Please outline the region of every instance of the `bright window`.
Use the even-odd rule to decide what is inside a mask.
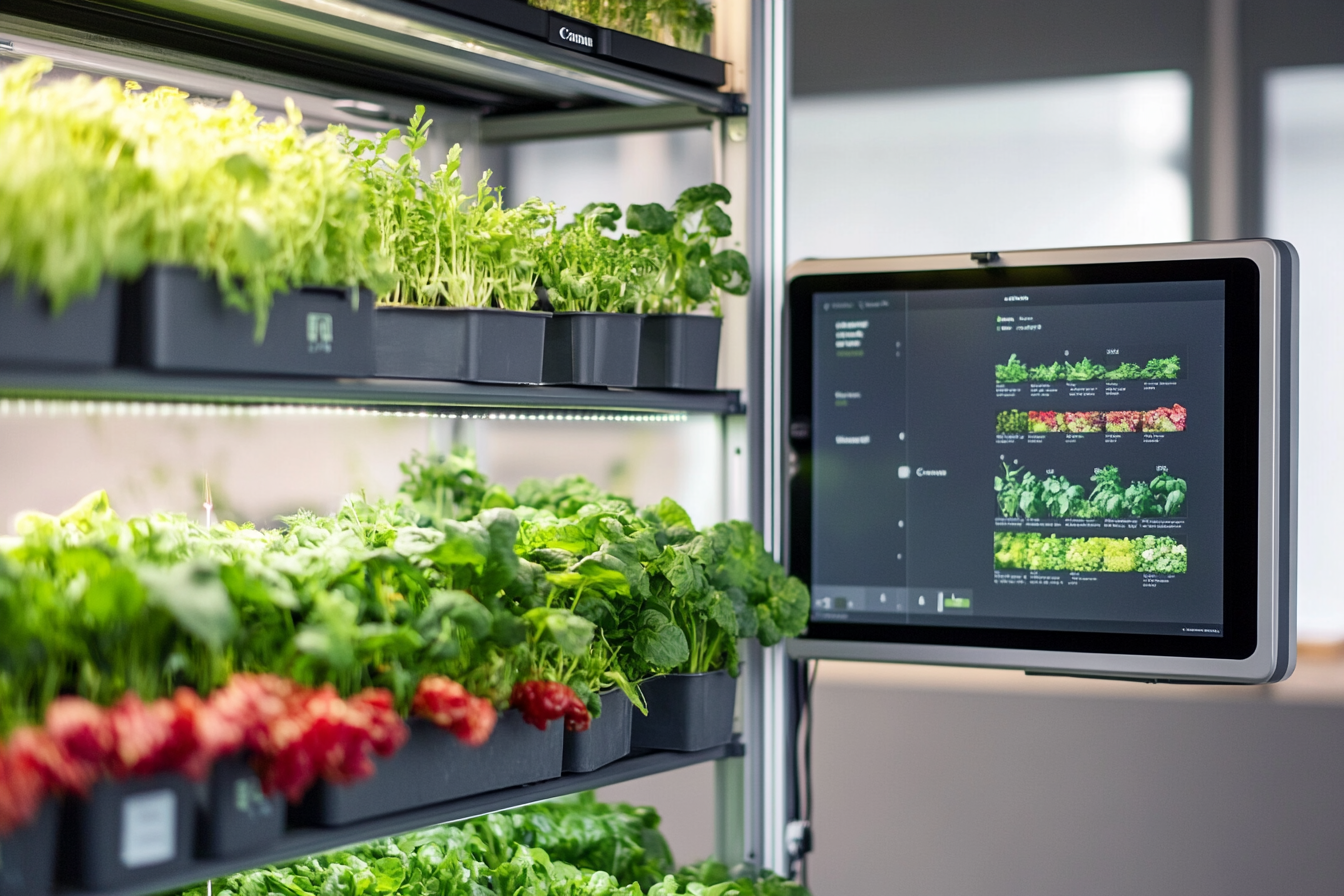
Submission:
[[[790,258],[919,254],[1188,240],[1191,235],[1190,189],[1186,162],[1190,143],[1190,84],[1184,72],[1162,71],[993,85],[798,97],[791,103],[789,125],[788,234]]]
[[[1344,499],[1344,398],[1344,214],[1344,65],[1282,69],[1269,73],[1266,86],[1266,234],[1293,242],[1301,257],[1300,383],[1298,563],[1299,634],[1305,641],[1344,638],[1344,590],[1337,564],[1344,537],[1344,517],[1338,510]]]

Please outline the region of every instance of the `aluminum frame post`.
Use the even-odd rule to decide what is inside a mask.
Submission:
[[[789,46],[790,0],[751,0],[752,34],[749,129],[752,192],[749,251],[754,275],[750,309],[749,414],[752,472],[752,520],[764,534],[766,547],[782,558],[782,498],[784,454],[781,398],[780,331],[785,290],[785,118],[789,87]],[[789,710],[789,661],[782,646],[763,648],[753,643],[745,653],[744,711],[746,860],[786,875],[789,863],[785,839],[792,779]]]

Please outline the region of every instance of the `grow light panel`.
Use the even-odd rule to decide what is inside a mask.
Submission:
[[[812,585],[813,605],[808,632],[790,645],[793,655],[1019,668],[1033,672],[1179,681],[1262,682],[1284,679],[1295,664],[1296,253],[1286,242],[1249,241],[802,263],[792,272],[786,320],[789,440],[799,460],[786,494],[790,567]]]
[[[114,417],[137,418],[379,417],[467,420],[544,422],[642,423],[685,423],[690,417],[684,413],[565,412],[557,411],[469,410],[451,411],[435,410],[390,409],[302,404],[227,404],[197,403],[0,398],[0,418]]]

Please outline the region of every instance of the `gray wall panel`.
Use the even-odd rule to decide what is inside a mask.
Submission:
[[[1246,701],[1147,700],[920,691],[822,684],[815,695],[814,765],[816,777],[815,843],[810,878],[817,896],[850,893],[1101,896],[1232,896],[1269,893],[1338,894],[1344,891],[1344,768],[1338,747],[1344,742],[1344,708]]]

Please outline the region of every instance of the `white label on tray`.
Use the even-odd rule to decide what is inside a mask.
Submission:
[[[309,312],[306,321],[306,331],[309,353],[331,353],[334,335],[332,314],[322,312]]]
[[[168,862],[176,857],[177,799],[173,790],[162,790],[143,793],[128,797],[122,803],[120,858],[124,867],[134,869]]]

